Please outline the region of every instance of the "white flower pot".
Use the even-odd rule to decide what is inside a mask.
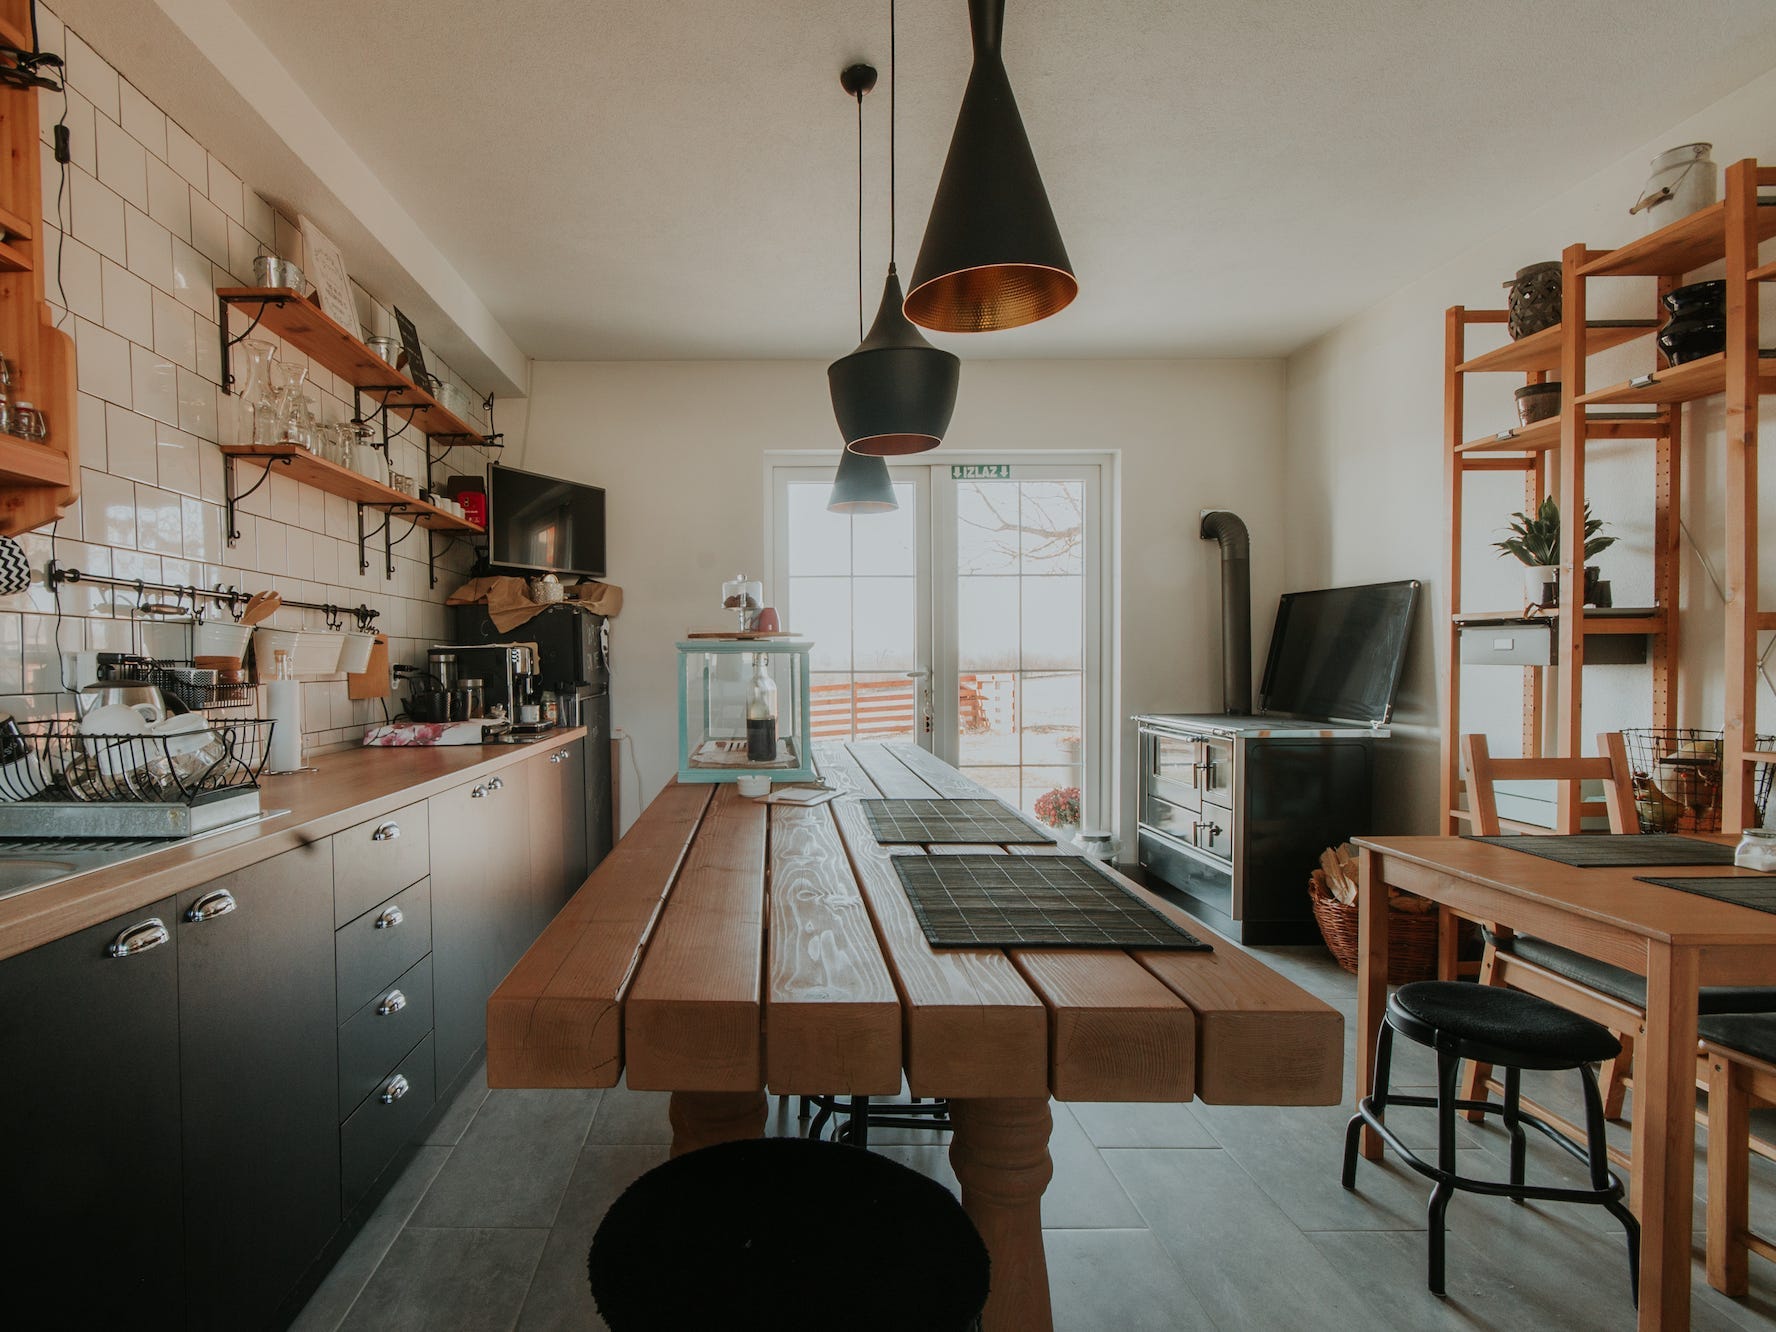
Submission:
[[[1551,604],[1552,599],[1547,592],[1547,584],[1557,584],[1559,570],[1556,566],[1524,566],[1525,602],[1531,605]]]

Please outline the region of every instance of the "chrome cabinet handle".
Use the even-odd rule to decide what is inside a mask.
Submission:
[[[383,842],[399,839],[401,835],[401,829],[397,822],[389,821],[378,826],[371,834],[371,841],[376,842]]]
[[[499,777],[494,777],[488,782],[487,786],[490,791],[495,791],[503,789],[504,785],[503,779]]]
[[[384,1104],[391,1104],[405,1096],[410,1091],[410,1084],[404,1075],[396,1074],[386,1085],[380,1094],[380,1101]]]
[[[548,761],[553,765],[558,765],[562,760],[563,756],[560,752],[549,756]]]
[[[401,990],[394,989],[378,1003],[376,1011],[379,1016],[387,1016],[399,1012],[407,1006],[408,1002],[407,998]]]
[[[158,918],[149,918],[120,932],[106,950],[109,957],[124,958],[141,953],[169,942],[170,933],[162,920]]]
[[[238,904],[232,893],[226,890],[216,890],[203,895],[185,912],[184,919],[190,923],[201,923],[234,912],[237,908]]]
[[[485,798],[488,787],[484,785],[478,785],[471,790],[470,794],[471,798]]]
[[[380,930],[397,927],[404,922],[404,914],[399,906],[390,906],[381,913],[373,923],[373,928]]]

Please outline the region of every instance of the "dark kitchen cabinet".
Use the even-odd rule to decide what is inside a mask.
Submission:
[[[527,765],[532,781],[529,806],[535,933],[540,933],[583,882],[588,871],[588,838],[584,739],[551,749],[542,763]]]
[[[182,1311],[178,975],[175,901],[169,899],[0,962],[0,1143],[0,1200],[7,1212],[5,1320],[18,1327],[66,1325],[72,1309],[84,1308],[101,1321],[105,1309],[145,1326],[179,1322]]]
[[[430,834],[436,1082],[446,1089],[485,1043],[485,1005],[494,988],[536,936],[538,911],[532,876],[531,772],[538,764],[521,762],[502,769],[496,776],[431,798]]]
[[[339,1224],[339,1145],[331,850],[324,841],[287,852],[181,894],[177,900],[179,1071],[183,1090],[184,1194],[187,1326],[233,1328],[267,1325]]]

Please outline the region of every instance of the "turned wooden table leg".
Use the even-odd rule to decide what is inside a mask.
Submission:
[[[761,1090],[733,1093],[705,1093],[675,1092],[671,1094],[669,1116],[673,1131],[671,1155],[675,1157],[698,1149],[726,1142],[763,1136],[767,1112],[766,1094]]]
[[[962,1202],[986,1243],[991,1259],[991,1286],[983,1320],[983,1332],[1051,1332],[1052,1322],[1048,1276],[1042,1238],[1040,1201],[1053,1173],[1048,1147],[1052,1121],[1047,1099],[951,1099],[953,1131],[950,1160],[962,1187]]]

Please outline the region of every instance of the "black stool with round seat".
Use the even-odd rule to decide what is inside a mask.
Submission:
[[[722,1144],[678,1156],[639,1178],[611,1206],[593,1238],[588,1260],[592,1293],[600,1314],[614,1332],[661,1332],[697,1329],[762,1330],[815,1322],[859,1330],[961,1332],[977,1328],[989,1287],[989,1255],[971,1220],[947,1188],[889,1158],[835,1143],[798,1138],[760,1138]]]
[[[1436,1182],[1428,1207],[1430,1291],[1445,1295],[1445,1217],[1452,1194],[1459,1190],[1513,1198],[1603,1205],[1627,1231],[1631,1288],[1638,1291],[1639,1223],[1623,1202],[1624,1184],[1609,1168],[1601,1096],[1592,1064],[1616,1058],[1621,1044],[1605,1027],[1537,996],[1518,991],[1454,981],[1424,981],[1401,986],[1389,1000],[1377,1043],[1373,1093],[1363,1099],[1347,1127],[1342,1183],[1353,1189],[1362,1129],[1370,1126],[1414,1170]],[[1580,1072],[1584,1098],[1587,1143],[1582,1146],[1520,1106],[1520,1077],[1523,1070]],[[1455,1126],[1460,1110],[1499,1114],[1510,1138],[1509,1182],[1474,1179],[1456,1173]],[[1525,1124],[1543,1133],[1589,1168],[1590,1189],[1525,1184]],[[1436,1097],[1395,1095],[1388,1085],[1394,1032],[1435,1050],[1438,1068]],[[1391,1106],[1435,1107],[1438,1120],[1438,1159],[1435,1167],[1417,1157],[1384,1122]],[[1457,1077],[1463,1059],[1488,1063],[1504,1071],[1504,1101],[1458,1099]]]

